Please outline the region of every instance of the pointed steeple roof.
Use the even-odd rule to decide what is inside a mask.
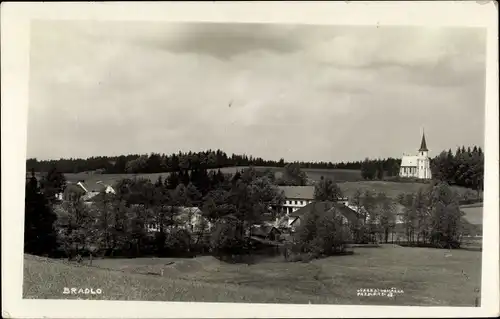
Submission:
[[[421,145],[419,151],[420,152],[424,151],[428,151],[426,144],[425,133],[423,132],[421,143]]]

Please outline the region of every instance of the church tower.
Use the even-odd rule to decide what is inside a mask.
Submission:
[[[422,132],[422,138],[420,147],[418,151],[417,170],[417,172],[418,178],[425,179],[431,179],[430,159],[428,155],[429,150],[428,149],[426,144],[425,133],[426,132]]]
[[[426,143],[425,134],[425,132],[423,132],[421,143],[421,145],[419,151],[419,156],[428,158],[428,151]]]

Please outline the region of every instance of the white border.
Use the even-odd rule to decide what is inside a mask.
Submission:
[[[89,317],[93,318],[114,317],[133,318],[184,317],[399,317],[471,317],[494,316],[499,314],[499,235],[498,196],[499,192],[498,105],[498,37],[496,7],[494,2],[430,2],[337,2],[333,3],[321,2],[264,3],[258,2],[150,3],[2,3],[1,11],[2,105],[1,111],[2,149],[2,313],[3,317],[32,318],[45,316],[50,318]],[[171,302],[22,300],[23,258],[23,207],[26,146],[29,66],[29,19],[89,19],[112,20],[248,22],[323,24],[350,25],[375,25],[472,26],[488,28],[485,136],[485,165],[484,240],[482,270],[482,304],[481,308],[443,307],[361,306],[192,303]]]

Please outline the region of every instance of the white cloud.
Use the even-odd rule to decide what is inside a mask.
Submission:
[[[367,156],[398,156],[406,146],[418,143],[421,126],[425,126],[431,148],[440,149],[461,141],[482,144],[482,127],[476,124],[468,132],[452,127],[442,130],[441,124],[449,122],[451,108],[457,112],[453,117],[457,127],[468,125],[472,117],[482,118],[484,99],[480,77],[484,75],[484,35],[470,30],[373,29],[359,28],[317,29],[258,27],[253,35],[251,27],[203,27],[153,24],[112,26],[93,25],[67,26],[38,24],[33,33],[32,44],[30,113],[28,155],[44,158],[150,152],[174,152],[179,150],[217,148],[271,158],[326,160],[358,159]],[[219,38],[222,31],[239,44]],[[241,42],[241,38],[256,40],[251,45]],[[205,37],[197,51],[195,39]],[[374,138],[386,141],[379,147]],[[229,51],[223,50],[226,42]]]

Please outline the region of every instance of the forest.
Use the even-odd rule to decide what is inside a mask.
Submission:
[[[75,173],[92,171],[105,174],[150,173],[177,172],[181,179],[187,171],[213,169],[228,167],[243,167],[254,166],[283,168],[288,164],[296,164],[302,169],[331,169],[360,170],[363,178],[367,180],[377,180],[398,179],[399,170],[401,159],[396,158],[374,159],[367,158],[362,161],[331,163],[323,161],[313,162],[286,162],[283,158],[278,161],[268,160],[251,156],[234,154],[230,155],[220,150],[209,150],[201,152],[180,152],[168,155],[159,153],[112,156],[103,156],[80,159],[38,160],[34,158],[27,159],[26,164],[27,171],[45,172],[54,169],[62,173]],[[443,152],[431,159],[431,168],[434,179],[446,182],[451,185],[464,186],[478,191],[482,190],[482,185],[484,177],[484,154],[481,147],[476,146],[470,147],[460,146],[454,154],[451,149]]]

